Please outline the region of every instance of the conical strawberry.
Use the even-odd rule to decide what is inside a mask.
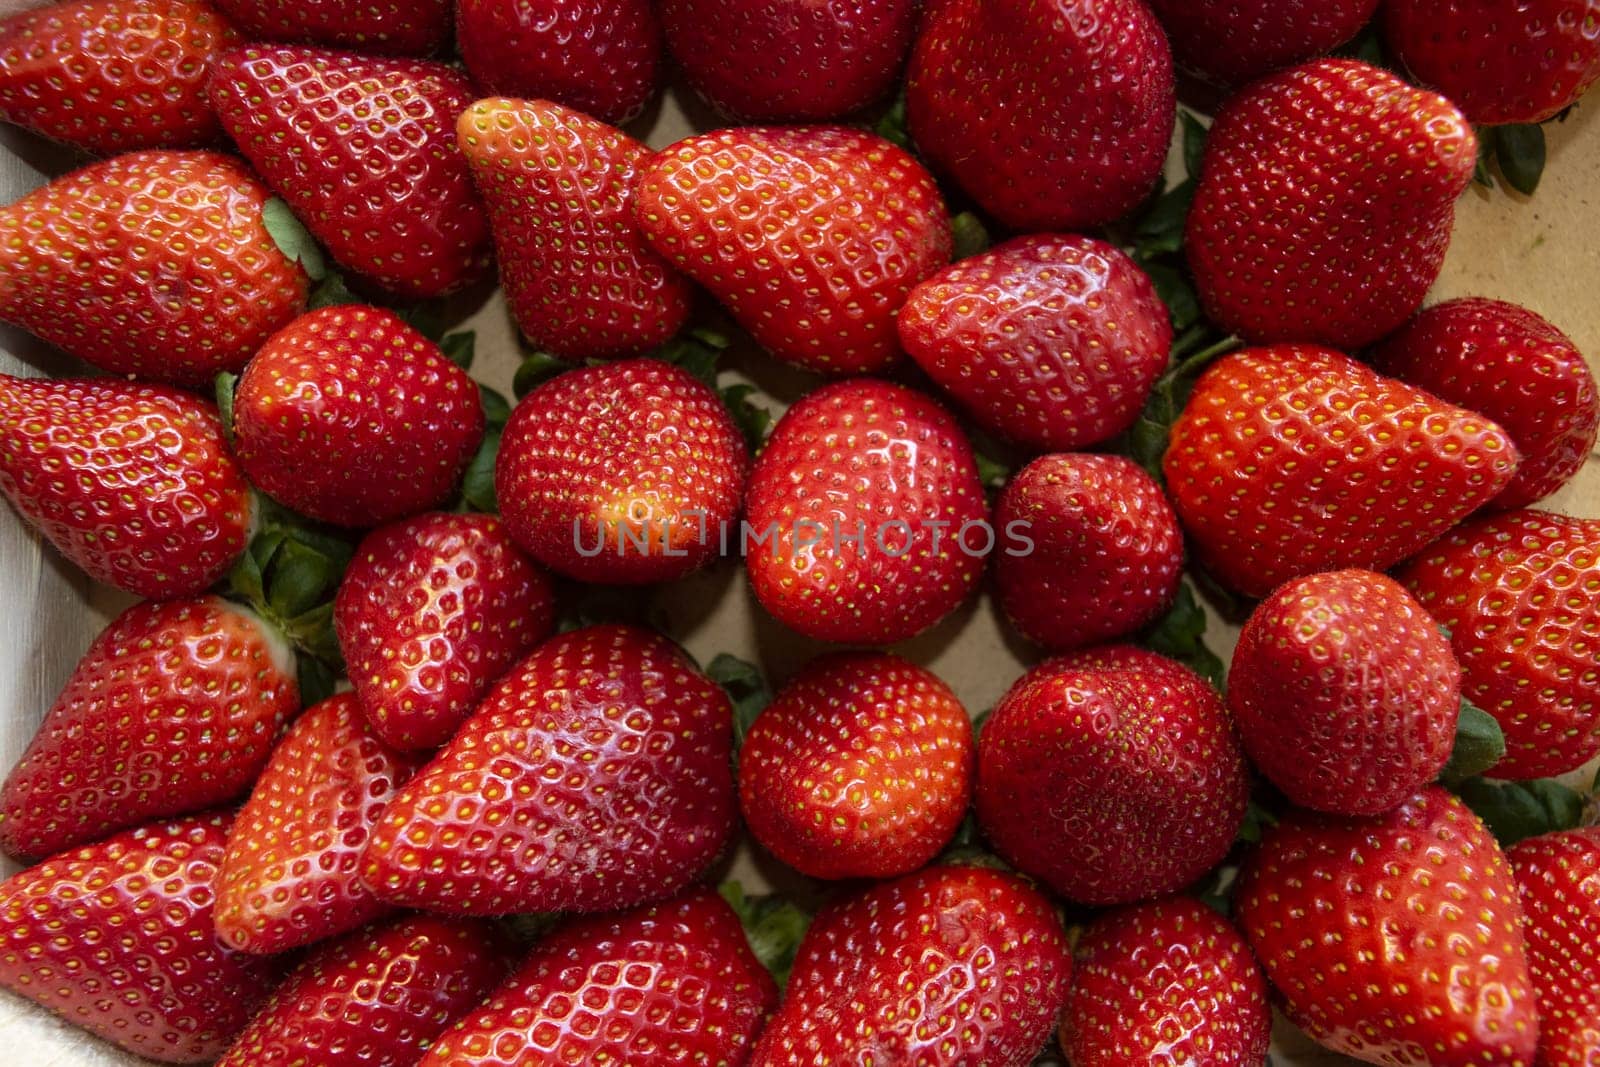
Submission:
[[[1600,989],[1595,980],[1600,973],[1600,826],[1541,835],[1521,841],[1508,851],[1523,907],[1528,957],[1537,993],[1540,1019],[1540,1067],[1590,1067],[1600,1061]]]
[[[450,38],[451,0],[217,0],[212,1],[252,37],[291,42],[309,42],[379,54],[428,55],[440,49]]]

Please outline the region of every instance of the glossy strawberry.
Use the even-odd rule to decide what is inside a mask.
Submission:
[[[1258,598],[1291,578],[1319,571],[1355,567],[1382,571],[1404,559],[1500,493],[1516,471],[1518,454],[1508,435],[1494,422],[1383,375],[1335,351],[1315,347],[1286,345],[1238,351],[1222,358],[1201,377],[1174,428],[1163,466],[1172,500],[1199,559],[1226,585]]]
[[[1528,959],[1538,999],[1541,1031],[1539,1063],[1544,1067],[1589,1067],[1600,1060],[1600,992],[1593,979],[1600,971],[1600,826],[1541,835],[1518,842],[1508,853],[1523,907]]]
[[[754,127],[719,131],[685,139],[660,153],[642,172],[635,187],[635,212],[642,231],[658,252],[717,297],[760,344],[778,358],[821,373],[852,374],[880,371],[900,355],[893,318],[912,287],[949,261],[953,244],[942,201],[932,178],[913,157],[878,136],[842,127]]]
[[[387,745],[409,750],[442,746],[473,710],[495,680],[550,633],[555,620],[554,592],[548,576],[523,556],[498,519],[490,515],[430,513],[375,530],[362,541],[340,585],[335,601],[334,626],[355,693],[374,735]]]
[[[292,42],[306,42],[348,48],[365,53],[414,55],[428,55],[440,49],[450,36],[450,0],[228,0],[212,1],[252,37]]]
[[[1262,79],[1228,100],[1211,129],[1197,192],[1187,222],[1185,248],[1205,312],[1221,327],[1254,342],[1299,341],[1355,349],[1389,333],[1414,312],[1439,273],[1450,238],[1456,200],[1473,178],[1477,141],[1467,121],[1449,101],[1357,60],[1327,59]]]
[[[1148,0],[1169,36],[1177,65],[1218,86],[1240,86],[1268,73],[1323,55],[1350,41],[1371,20],[1380,0]]]

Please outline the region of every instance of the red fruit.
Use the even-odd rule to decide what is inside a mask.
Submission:
[[[1125,636],[1156,620],[1170,608],[1180,583],[1184,537],[1159,484],[1134,462],[1118,456],[1052,455],[1033,460],[1008,482],[995,507],[993,526],[1032,543],[997,553],[994,562],[997,599],[1008,620],[1026,638],[1049,649],[1063,651]]]
[[[1518,454],[1508,435],[1492,421],[1376,372],[1339,353],[1314,346],[1283,346],[1241,350],[1224,357],[1201,377],[1173,430],[1163,466],[1172,500],[1199,559],[1225,584],[1249,596],[1262,597],[1290,578],[1321,571],[1355,567],[1382,571],[1401,561],[1500,493],[1516,471]]]
[[[1231,847],[1247,806],[1249,783],[1244,759],[1219,697],[1205,681],[1182,665],[1141,648],[1124,645],[1089,650],[1053,659],[1025,674],[999,702],[979,735],[976,811],[980,824],[997,851],[1009,862],[1075,902],[1100,906],[1151,898],[1189,886],[1220,862]]]
[[[440,49],[450,36],[450,0],[279,0],[212,0],[253,37],[294,42],[308,42],[348,48],[365,53],[427,55]]]
[[[741,750],[739,768],[741,809],[755,839],[789,866],[815,878],[887,878],[918,869],[934,858],[951,838],[968,809],[973,771],[973,730],[968,714],[953,692],[932,672],[889,654],[861,652],[820,656],[787,683],[751,726]]]
[[[934,179],[911,156],[878,136],[842,127],[752,127],[717,131],[683,140],[659,154],[642,172],[635,187],[635,213],[646,239],[669,261],[712,292],[757,341],[778,358],[817,372],[839,375],[876,372],[900,356],[893,319],[912,287],[949,261],[953,239]]]
[[[521,554],[498,519],[488,515],[431,513],[375,530],[362,541],[340,585],[334,606],[334,623],[349,676],[372,732],[385,744],[402,749],[424,749],[442,746],[474,709],[495,680],[551,632],[554,622],[554,592],[548,577]]]
[[[997,533],[986,526],[986,506],[971,447],[953,418],[933,400],[903,387],[867,378],[832,384],[807,395],[783,414],[752,470],[746,501],[748,532],[742,538],[749,578],[757,599],[777,620],[813,639],[884,646],[910,638],[951,613],[975,588]]]
[[[340,526],[373,526],[430,509],[449,499],[484,436],[484,417],[478,386],[434,344],[389,310],[357,305],[338,305],[307,313],[276,334],[262,347],[238,381],[234,400],[235,446],[240,463],[255,486],[298,513]]]
[[[0,374],[0,489],[26,521],[41,531],[61,553],[96,580],[151,599],[199,594],[225,575],[246,547],[253,504],[248,485],[227,447],[215,407],[187,393],[165,387],[102,381],[23,379]]]
[[[475,280],[487,266],[490,233],[486,212],[475,194],[467,165],[455,142],[455,122],[476,96],[465,76],[444,64],[299,47],[252,46],[228,52],[216,63],[209,94],[223,125],[242,152],[339,263],[381,289],[403,299],[426,299],[452,292]]]
[[[455,914],[615,910],[671,896],[699,876],[721,851],[734,830],[735,800],[730,766],[732,725],[728,697],[664,637],[629,626],[595,626],[562,634],[544,643],[498,683],[452,741],[390,802],[367,848],[362,877],[380,897],[394,903]]]
[[[1185,247],[1204,309],[1219,326],[1255,342],[1301,341],[1354,349],[1390,333],[1415,311],[1439,273],[1450,238],[1456,200],[1473,178],[1477,143],[1469,123],[1449,101],[1357,60],[1327,59],[1265,78],[1229,99],[1211,129],[1197,192],[1187,223]]]
[[[1371,19],[1380,0],[1148,0],[1166,30],[1178,65],[1219,86],[1239,86],[1268,73],[1326,54],[1353,39]]]
[[[541,101],[490,99],[477,102],[460,116],[456,134],[490,214],[506,298],[521,331],[539,348],[573,361],[636,355],[661,346],[678,332],[690,312],[691,286],[649,247],[635,225],[633,209],[633,182],[655,154],[623,132],[560,105]]]
[[[1292,1020],[1322,1046],[1366,1062],[1393,1065],[1530,1067],[1539,1030],[1522,933],[1522,914],[1508,861],[1483,824],[1456,797],[1430,787],[1390,813],[1377,819],[1356,820],[1296,811],[1269,832],[1242,872],[1234,900],[1238,922]]]
[[[751,1061],[753,1067],[810,1067],[817,1064],[892,1064],[907,1067],[940,1067],[947,1064],[1025,1067],[1041,1048],[1065,999],[1072,957],[1052,903],[1020,878],[980,867],[931,867],[891,882],[881,883],[821,911],[803,938],[780,1010],[763,1033]]]
[[[1537,995],[1540,1020],[1540,1064],[1546,1067],[1587,1067],[1600,1062],[1600,993],[1594,982],[1600,971],[1600,826],[1529,837],[1508,850],[1524,912],[1527,955]]]
[[[910,62],[906,94],[909,129],[920,150],[1008,228],[1019,231],[1076,230],[1108,223],[1140,205],[1160,177],[1176,115],[1172,60],[1164,32],[1143,0],[948,0],[929,8]]]
[[[308,285],[303,271],[279,250],[260,219],[270,193],[238,162],[211,152],[135,152],[73,171],[0,210],[0,317],[112,374],[154,379],[192,387],[208,386],[219,371],[239,369],[266,339],[303,309]]]
[[[191,812],[233,799],[246,790],[265,764],[282,727],[301,708],[291,652],[249,611],[214,596],[163,603],[141,602],[121,613],[98,637],[83,656],[0,791],[0,848],[14,856],[45,856],[155,818]]]

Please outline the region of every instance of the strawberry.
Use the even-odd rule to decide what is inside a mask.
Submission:
[[[1153,0],[1148,0],[1168,34],[1178,66],[1217,86],[1240,86],[1269,73],[1326,54],[1354,38],[1373,16],[1380,0]]]
[[[1524,947],[1522,914],[1508,861],[1484,825],[1458,799],[1437,788],[1427,788],[1384,817],[1360,820],[1295,811],[1269,832],[1241,874],[1234,900],[1238,922],[1293,1022],[1325,1047],[1371,1064],[1464,1067],[1470,1064],[1531,1067],[1539,1029]]]
[[[1524,506],[1554,493],[1577,473],[1594,447],[1600,422],[1600,391],[1586,360],[1567,336],[1534,312],[1503,301],[1470,298],[1448,301],[1429,308],[1384,341],[1371,358],[1379,369],[1449,401],[1486,415],[1508,429],[1522,458],[1512,482],[1491,502],[1493,507],[1507,509]]]
[[[476,95],[464,74],[440,63],[289,46],[253,46],[230,51],[215,62],[209,95],[225,129],[242,152],[338,262],[376,287],[403,299],[426,299],[450,293],[477,279],[488,264],[489,224],[454,136],[456,119]]]
[[[1225,585],[1258,598],[1291,578],[1317,571],[1356,567],[1382,571],[1404,559],[1501,492],[1516,470],[1518,454],[1507,433],[1493,422],[1370,369],[1337,352],[1316,347],[1287,345],[1236,351],[1221,359],[1201,377],[1173,430],[1163,466],[1174,504],[1199,558]]]
[[[1003,697],[983,727],[979,740],[976,810],[980,825],[1001,857],[1075,902],[1099,906],[1136,901],[1175,891],[1196,881],[1226,856],[1245,813],[1250,785],[1244,759],[1219,697],[1209,685],[1186,667],[1147,650],[1122,644],[1084,651],[1053,659],[1025,674]]]
[[[98,155],[147,148],[204,146],[216,140],[221,130],[205,96],[205,83],[213,57],[240,42],[239,33],[207,3],[187,0],[73,0],[15,14],[0,22],[0,119]]]
[[[760,604],[782,624],[818,640],[885,646],[915,636],[952,612],[975,589],[997,534],[986,526],[986,506],[971,447],[953,418],[933,400],[900,386],[866,378],[831,384],[804,397],[783,415],[756,461],[746,494],[746,529],[740,531],[749,579]]]
[[[717,131],[683,140],[659,154],[640,174],[634,192],[636,217],[648,241],[669,261],[712,292],[757,341],[779,359],[822,373],[841,375],[880,371],[900,356],[893,318],[912,287],[950,260],[953,239],[935,181],[914,158],[884,139],[858,130],[830,127],[755,127]]]
[[[1438,274],[1450,239],[1456,199],[1473,179],[1477,142],[1465,118],[1449,101],[1357,60],[1327,59],[1262,79],[1231,98],[1211,128],[1195,198],[1187,221],[1185,247],[1204,309],[1219,326],[1255,342],[1301,341],[1355,349],[1394,330],[1416,310]]]
[[[1508,851],[1523,909],[1528,959],[1537,995],[1541,1028],[1540,1063],[1549,1067],[1588,1067],[1600,1061],[1600,992],[1595,985],[1595,976],[1600,973],[1600,826],[1541,835],[1521,841]]]
[[[1060,652],[1128,635],[1156,620],[1171,607],[1180,582],[1184,540],[1176,517],[1157,482],[1134,462],[1119,456],[1083,455],[1048,455],[1032,461],[1008,482],[995,505],[993,527],[1022,534],[1032,543],[1028,551],[1003,551],[995,555],[994,572],[998,601],[1008,620],[1026,639]]]
[[[1259,1067],[1265,1060],[1272,1026],[1266,985],[1243,937],[1231,924],[1196,899],[1172,898],[1109,912],[1089,926],[1076,946],[1075,966],[1060,1029],[1061,1045],[1073,1067],[1154,1067],[1171,1064],[1204,1064],[1208,1067]]]
[[[0,847],[13,856],[44,856],[154,818],[198,810],[232,799],[246,790],[265,764],[281,728],[300,708],[290,650],[248,610],[215,597],[159,603],[142,602],[124,611],[95,639],[45,716],[38,731],[0,789]]]
[[[781,1006],[756,1046],[751,1067],[809,1067],[820,1064],[889,1064],[924,1067],[948,1064],[1026,1067],[1043,1044],[1066,997],[1072,956],[1051,901],[1016,876],[982,867],[934,867],[873,887],[822,910],[804,936]]]
[[[351,681],[373,734],[386,745],[408,750],[434,748],[446,742],[500,676],[552,630],[554,622],[554,593],[549,578],[522,555],[498,519],[489,515],[429,513],[372,531],[360,544],[335,598],[334,625]]]
[[[212,931],[212,885],[223,850],[230,817],[213,813],[145,826],[58,856],[0,883],[0,986],[41,1005],[71,1023],[138,1056],[166,1063],[209,1063],[224,1050],[271,987],[274,964],[228,951]]]
[[[713,560],[739,512],[749,462],[744,440],[719,396],[685,370],[656,360],[634,360],[568,371],[523,397],[507,423],[495,467],[496,491],[508,532],[521,546],[552,569],[581,581],[631,583],[666,581],[681,577]]]
[[[1579,767],[1600,752],[1600,703],[1593,683],[1600,666],[1600,601],[1593,592],[1600,583],[1600,520],[1570,518],[1533,509],[1483,519],[1451,531],[1409,563],[1398,575],[1435,619],[1448,629],[1462,669],[1462,694],[1497,719],[1505,735],[1507,754],[1493,769],[1496,778],[1529,779],[1563,773]]]
[[[814,660],[787,683],[749,729],[739,759],[740,808],[756,840],[789,866],[816,878],[888,878],[923,867],[947,844],[965,815],[970,797],[974,758],[971,722],[955,694],[934,673],[891,654],[862,652],[827,655]]]
[[[565,633],[542,644],[500,681],[450,743],[389,803],[367,847],[362,877],[378,896],[393,903],[456,914],[614,910],[668,897],[698,877],[720,852],[734,831],[735,800],[731,769],[732,720],[728,698],[677,647],[655,633],[627,626],[596,626]]]
[[[279,250],[260,219],[270,193],[238,162],[210,152],[149,151],[129,154],[79,169],[34,191],[0,211],[0,317],[116,376],[132,375],[188,386],[207,386],[219,371],[239,369],[266,339],[303,309],[307,293],[306,274]]]
[[[438,51],[450,37],[450,0],[292,0],[211,0],[252,37],[292,42],[307,42],[353,49],[364,53],[427,55]]]
[[[1152,191],[1162,171],[1176,116],[1173,68],[1166,36],[1143,0],[950,0],[929,7],[909,65],[906,95],[909,130],[922,152],[1006,226],[1017,231],[1078,230],[1107,223],[1130,212]]]
[[[1173,334],[1168,313],[1147,276],[1118,248],[1092,237],[1043,235],[1016,239],[943,269],[912,290],[897,319],[900,341],[911,358],[987,430],[1037,451],[1067,451],[1107,441],[1132,426],[1167,362]]]
[[[215,406],[169,387],[103,381],[22,379],[0,374],[0,489],[26,520],[40,530],[61,553],[96,580],[147,598],[174,598],[198,594],[223,577],[246,547],[253,507],[248,485],[227,447]]]
[[[457,138],[489,210],[505,295],[519,328],[539,348],[573,361],[641,354],[665,343],[680,330],[690,311],[691,287],[648,246],[634,224],[632,184],[654,153],[621,131],[555,103],[490,98],[473,104],[458,120]]]
[[[344,526],[373,526],[430,509],[450,498],[484,434],[484,414],[477,385],[434,344],[389,310],[357,305],[340,305],[309,312],[269,339],[239,378],[233,401],[235,445],[240,463],[253,484],[291,509],[318,520]]]

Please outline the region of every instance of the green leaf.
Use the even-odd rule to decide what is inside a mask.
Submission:
[[[1501,728],[1496,719],[1464,698],[1461,703],[1455,740],[1449,760],[1439,776],[1439,781],[1447,786],[1452,786],[1482,774],[1494,766],[1505,754],[1506,742]]]
[[[1279,823],[1278,815],[1252,798],[1248,803],[1245,815],[1238,832],[1236,840],[1251,844],[1259,843],[1267,831]]]
[[[1174,331],[1181,332],[1188,329],[1199,320],[1201,313],[1198,297],[1182,268],[1165,263],[1153,262],[1143,264],[1143,268],[1155,287],[1158,296],[1167,306]]]
[[[316,657],[302,655],[297,657],[297,679],[302,706],[308,708],[334,695],[337,683],[337,676],[331,667]]]
[[[496,513],[498,509],[495,482],[495,464],[502,436],[501,429],[492,429],[487,432],[479,449],[469,464],[463,477],[462,490],[462,500],[473,510],[485,513]]]
[[[558,913],[516,914],[501,917],[497,922],[510,941],[516,944],[530,946],[540,940],[561,922],[562,916],[559,912]]]
[[[1474,183],[1489,189],[1494,189],[1495,185],[1490,162],[1494,154],[1494,144],[1493,139],[1483,135],[1488,131],[1479,130],[1478,149],[1473,177]]]
[[[1540,183],[1546,162],[1547,152],[1543,128],[1537,124],[1509,124],[1493,128],[1495,153],[1502,175],[1512,188],[1525,195],[1532,195]]]
[[[771,689],[757,666],[727,653],[718,653],[706,668],[706,675],[725,689],[733,703],[735,744],[736,749],[741,747],[750,727],[772,699]]]
[[[312,236],[283,199],[274,196],[263,205],[261,215],[263,225],[279,250],[290,261],[299,263],[311,281],[321,281],[327,274],[326,262],[321,250]]]
[[[1376,67],[1389,68],[1391,64],[1385,48],[1383,37],[1376,21],[1367,26],[1363,31],[1340,52]]]
[[[1583,810],[1583,798],[1575,791],[1552,779],[1501,783],[1473,777],[1460,784],[1456,791],[1461,798],[1487,825],[1502,846],[1508,847],[1523,839],[1546,833],[1573,828],[1579,824]]]
[[[800,944],[811,921],[811,916],[787,899],[775,895],[747,896],[738,880],[730,880],[719,885],[719,892],[739,916],[754,955],[770,972],[781,991],[787,984]]]
[[[513,383],[513,392],[517,399],[521,399],[540,385],[566,371],[574,369],[574,365],[548,353],[535,351],[526,356],[515,373]]]
[[[1011,475],[1011,468],[1004,464],[981,452],[975,452],[974,456],[980,483],[985,489],[998,489],[1003,487]]]
[[[330,272],[311,292],[308,302],[308,310],[315,310],[332,306],[359,304],[364,302],[348,288],[342,276],[336,272]]]
[[[971,211],[965,211],[951,217],[950,222],[953,239],[953,247],[952,260],[960,260],[974,256],[985,251],[991,246],[992,240],[987,228],[979,217]]]
[[[1179,251],[1183,244],[1185,224],[1198,184],[1191,177],[1161,195],[1147,213],[1140,219],[1135,228],[1135,258],[1142,260]]]
[[[1191,178],[1198,178],[1201,171],[1204,150],[1209,131],[1192,112],[1180,108],[1179,117],[1182,134],[1183,157],[1186,174]]]
[[[468,372],[471,368],[475,357],[475,346],[476,338],[475,331],[467,330],[448,334],[438,341],[438,345],[443,354],[463,370]]]
[[[1167,449],[1171,428],[1181,413],[1198,377],[1209,364],[1239,345],[1238,339],[1230,337],[1214,342],[1209,327],[1198,324],[1174,342],[1172,366],[1155,385],[1144,409],[1129,432],[1126,443],[1128,455],[1159,481],[1163,481],[1162,460]],[[1195,347],[1206,341],[1212,341],[1194,352]]]
[[[227,577],[227,585],[235,596],[253,605],[263,603],[265,598],[262,568],[255,551],[247,549],[234,564]]]
[[[719,393],[752,452],[758,451],[764,442],[773,422],[773,416],[767,408],[751,402],[750,398],[756,391],[754,386],[741,383],[722,388]]]
[[[654,352],[653,357],[678,366],[715,390],[717,386],[717,365],[731,342],[727,336],[705,327],[695,327],[678,336]]]
[[[329,599],[301,615],[288,620],[284,625],[285,631],[297,647],[328,664],[343,668],[342,653],[333,624],[333,601]]]
[[[486,427],[490,430],[502,430],[509,419],[512,409],[510,402],[499,392],[479,382],[480,398],[485,418]]]
[[[273,561],[265,586],[266,602],[272,614],[280,619],[290,619],[311,610],[334,582],[337,574],[335,562],[314,548],[293,539],[286,539]]]
[[[225,437],[230,445],[234,440],[234,402],[238,376],[227,372],[217,374],[214,385],[215,400]]]
[[[443,308],[435,303],[422,303],[399,309],[395,313],[411,327],[435,343],[442,345],[450,322]]]
[[[1207,617],[1190,584],[1185,581],[1180,584],[1172,608],[1145,632],[1141,642],[1148,648],[1188,666],[1207,680],[1220,691],[1224,687],[1225,667],[1222,661],[1204,642],[1207,625]]]
[[[874,130],[880,136],[908,151],[913,151],[907,124],[905,95],[903,88],[876,124]]]

